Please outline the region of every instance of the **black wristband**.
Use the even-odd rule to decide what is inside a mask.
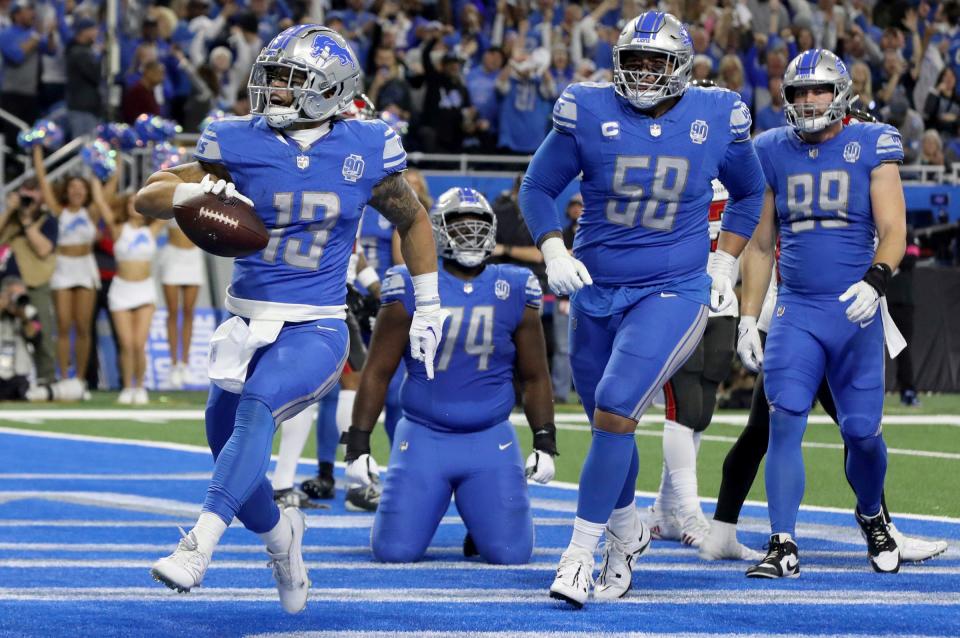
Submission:
[[[884,296],[887,286],[892,275],[892,270],[886,263],[877,263],[872,266],[863,277],[863,281],[872,286],[877,291],[880,296]]]
[[[552,456],[559,456],[556,440],[556,426],[552,423],[544,423],[534,430],[533,445],[534,449],[550,454]]]
[[[370,453],[370,438],[372,433],[369,431],[362,431],[352,426],[344,434],[346,445],[346,450],[344,459],[348,464],[361,456],[361,455]]]

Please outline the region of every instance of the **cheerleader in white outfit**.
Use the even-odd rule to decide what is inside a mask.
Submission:
[[[171,387],[179,389],[193,381],[189,374],[189,355],[195,306],[199,291],[205,276],[203,252],[192,243],[178,226],[175,217],[167,221],[168,241],[160,253],[160,279],[167,308],[167,333],[172,362],[170,379]],[[182,320],[178,331],[178,314],[182,307]],[[178,358],[178,343],[180,350]]]
[[[150,223],[134,209],[134,196],[129,194],[119,197],[112,208],[107,204],[100,183],[93,182],[93,200],[110,228],[114,242],[114,254],[117,264],[117,270],[108,294],[108,304],[119,341],[123,388],[118,398],[118,403],[125,404],[144,405],[148,403],[148,394],[143,385],[146,367],[146,345],[156,302],[156,291],[152,273],[152,262],[157,250],[155,237],[162,231],[163,221],[159,220]]]
[[[57,361],[60,378],[66,380],[70,364],[71,330],[74,334],[75,375],[79,379],[84,380],[89,359],[96,292],[100,285],[100,276],[93,253],[99,219],[99,213],[91,207],[91,187],[87,180],[78,176],[70,176],[63,180],[56,191],[47,178],[41,147],[35,146],[33,152],[34,167],[45,205],[58,220],[59,228],[55,270],[50,282],[57,319]],[[108,192],[116,187],[114,179],[107,186]]]

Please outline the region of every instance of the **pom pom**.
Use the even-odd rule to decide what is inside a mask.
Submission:
[[[146,114],[141,114],[135,121],[134,127],[140,139],[144,142],[168,142],[177,135],[182,132],[182,128],[176,122],[157,116],[153,116]]]
[[[106,181],[113,175],[116,170],[118,160],[116,151],[112,149],[110,145],[106,140],[98,138],[84,146],[81,152],[82,161],[89,167],[100,181]]]
[[[144,145],[135,130],[125,123],[106,123],[98,126],[96,130],[97,137],[105,140],[113,146],[125,151],[128,151]]]
[[[18,134],[17,142],[20,147],[26,149],[31,149],[35,146],[39,145],[48,150],[54,150],[60,147],[64,141],[64,130],[51,120],[47,119],[41,119],[34,123],[34,127],[27,131],[23,131]]]
[[[380,114],[380,118],[386,123],[399,135],[402,137],[408,132],[409,124],[406,120],[401,119],[398,115],[387,109]]]
[[[154,145],[152,158],[155,171],[165,170],[186,162],[190,159],[188,152],[184,147],[178,147],[174,146],[167,141]]]

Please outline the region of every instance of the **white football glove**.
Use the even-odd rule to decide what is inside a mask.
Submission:
[[[233,198],[243,202],[252,207],[255,205],[250,199],[238,192],[235,185],[222,179],[217,179],[213,176],[206,173],[200,183],[182,183],[177,185],[174,192],[172,204],[175,206],[195,196],[206,193],[211,193],[215,195],[221,195],[228,199]]]
[[[594,282],[584,264],[569,254],[562,240],[557,237],[551,237],[544,241],[540,248],[544,257],[549,286],[554,293],[560,295],[570,295],[586,285],[590,285]]]
[[[840,303],[853,299],[852,303],[845,310],[848,320],[854,323],[863,323],[873,318],[879,305],[880,295],[874,287],[865,281],[860,280],[848,288],[839,298]]]
[[[348,485],[366,487],[379,481],[380,468],[374,458],[369,454],[363,454],[349,464],[346,469],[345,474]]]
[[[735,299],[735,295],[733,282],[735,276],[736,258],[720,249],[710,254],[708,261],[707,272],[711,278],[710,309],[714,312],[721,312],[729,307]]]
[[[434,361],[438,345],[442,337],[443,325],[450,313],[439,305],[432,305],[416,309],[413,316],[409,332],[410,339],[411,355],[415,360],[423,361],[428,379],[434,379]]]
[[[529,456],[526,461],[525,468],[525,474],[527,478],[531,479],[540,484],[546,484],[553,480],[555,473],[555,466],[553,456],[545,452],[538,450],[534,450]]]
[[[751,316],[742,316],[738,327],[737,352],[744,366],[753,373],[759,372],[763,362],[763,354],[762,345],[758,328],[756,318]]]

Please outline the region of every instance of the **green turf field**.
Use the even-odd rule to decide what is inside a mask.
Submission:
[[[933,515],[960,516],[960,444],[960,425],[937,421],[935,415],[960,415],[960,395],[923,396],[921,409],[903,409],[892,395],[887,398],[886,415],[925,416],[933,423],[885,423],[884,433],[890,453],[887,486],[887,500],[894,511]],[[26,405],[6,403],[0,407],[0,426],[111,437],[205,445],[203,425],[200,420],[99,420],[92,412],[90,420],[57,419],[50,412],[51,405]],[[843,476],[839,433],[833,424],[810,424],[804,443],[814,444],[804,449],[807,471],[806,504],[852,508],[853,496]],[[557,460],[557,480],[576,482],[589,442],[589,432],[584,424],[563,421],[574,421],[583,413],[578,405],[558,405],[558,441],[561,455]],[[723,459],[741,429],[739,425],[716,423],[707,431],[701,447],[699,466],[700,496],[716,498]],[[637,438],[641,461],[638,489],[655,492],[659,483],[661,464],[660,425],[643,422]],[[157,393],[151,395],[152,403],[145,410],[170,410],[202,409],[206,397],[203,393]],[[115,408],[115,393],[97,393],[90,402],[58,406],[65,409],[104,410]],[[387,441],[382,428],[378,428],[373,440],[374,456],[383,464],[389,459]],[[45,410],[42,418],[31,418],[29,422],[10,418],[9,410]],[[761,469],[750,498],[765,501]],[[520,439],[525,449],[529,447],[529,431],[524,425],[520,430]],[[315,456],[315,443],[312,436],[304,455]],[[718,416],[742,415],[742,412],[720,412]],[[930,451],[944,456],[922,456]]]

